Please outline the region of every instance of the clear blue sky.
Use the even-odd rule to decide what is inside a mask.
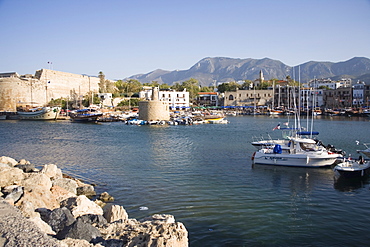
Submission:
[[[173,70],[181,70],[188,69],[202,58],[209,57],[253,58],[258,59],[266,57],[278,60],[290,66],[294,66],[310,61],[324,61],[339,62],[358,56],[370,58],[370,0],[180,0],[64,0],[60,1],[46,0],[0,0],[0,72],[17,72],[21,74],[33,74],[37,69],[46,68],[72,73],[96,75],[101,71],[110,79],[122,79],[138,73],[147,73],[156,69]]]

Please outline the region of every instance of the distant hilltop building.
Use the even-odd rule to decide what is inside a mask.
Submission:
[[[35,75],[28,74],[26,75],[20,75],[16,72],[0,73],[0,111],[16,111],[16,105],[21,102],[33,102],[42,105],[47,104],[50,100],[60,98],[67,98],[71,99],[73,94],[79,97],[86,94],[89,92],[98,93],[99,89],[99,78],[95,76],[90,76],[63,72],[47,69],[36,70]]]

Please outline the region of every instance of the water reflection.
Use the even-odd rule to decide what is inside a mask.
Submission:
[[[369,184],[369,177],[363,178],[355,178],[351,179],[340,177],[335,179],[334,186],[335,189],[342,192],[353,192],[359,189],[364,188]]]

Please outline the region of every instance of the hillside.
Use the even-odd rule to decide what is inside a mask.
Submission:
[[[217,57],[212,58],[208,57],[201,60],[187,70],[177,70],[173,71],[157,70],[144,74],[140,74],[129,77],[138,80],[142,83],[149,83],[152,81],[157,81],[160,83],[166,83],[171,85],[177,82],[181,83],[191,78],[197,79],[202,86],[208,86],[216,83],[243,80],[256,80],[259,76],[259,71],[262,70],[266,80],[274,78],[279,79],[285,79],[287,75],[298,80],[298,72],[302,83],[314,78],[324,78],[339,79],[343,77],[349,77],[355,80],[368,80],[370,69],[370,59],[363,57],[355,57],[346,61],[334,63],[332,62],[321,62],[311,61],[292,67],[286,65],[280,61],[267,58],[259,59],[254,59],[250,58],[244,59]]]

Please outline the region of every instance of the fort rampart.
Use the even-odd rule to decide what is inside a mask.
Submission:
[[[98,93],[99,87],[99,78],[95,76],[82,75],[46,69],[43,69],[36,71],[35,75],[24,76],[6,77],[0,78],[0,111],[16,111],[16,105],[22,102],[25,103],[35,102],[41,105],[47,104],[50,100],[60,98],[71,98],[72,93],[81,96],[85,95],[89,92]]]

